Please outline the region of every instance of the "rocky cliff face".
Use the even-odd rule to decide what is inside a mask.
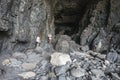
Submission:
[[[35,41],[37,36],[40,36],[42,43],[46,43],[47,41],[48,35],[50,32],[53,36],[57,34],[59,35],[64,34],[71,36],[73,40],[82,45],[87,45],[93,50],[103,52],[109,50],[110,48],[114,48],[119,49],[120,45],[119,47],[120,41],[119,43],[120,37],[119,39],[120,33],[120,14],[119,16],[120,11],[119,6],[120,8],[120,1],[118,0],[67,0],[50,0],[52,1],[46,0],[0,0],[0,52],[3,53],[11,53],[15,51],[23,51],[29,48],[34,48],[35,46],[36,41]]]
[[[0,0],[0,80],[120,80],[120,14],[120,0]],[[36,38],[38,42],[42,42],[40,44],[36,44]]]
[[[34,48],[35,46],[35,41],[37,36],[40,36],[42,41],[45,42],[46,42],[47,38],[47,34],[49,33],[54,34],[54,23],[53,25],[54,19],[53,14],[54,0],[49,1],[45,0],[0,0],[0,52],[5,53],[11,53],[13,51],[22,51],[28,48]]]
[[[59,1],[58,2],[59,5],[57,5],[55,11],[56,9],[55,18],[55,25],[57,26],[56,28],[56,32],[60,31],[64,33],[62,34],[67,34],[71,36],[73,40],[74,40],[81,45],[86,46],[84,45],[88,45],[90,49],[91,49],[98,52],[105,52],[112,48],[118,48],[119,50],[119,42],[120,38],[117,36],[120,36],[119,33],[119,27],[118,29],[120,19],[119,18],[120,16],[118,15],[120,10],[119,9],[120,5],[120,1],[108,0],[77,0],[73,1],[69,0],[70,1],[66,0],[62,1],[63,0]],[[64,27],[64,32],[62,31],[63,29]],[[64,26],[63,28],[60,26]]]

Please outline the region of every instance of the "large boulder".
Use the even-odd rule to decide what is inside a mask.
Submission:
[[[71,59],[69,55],[68,54],[58,53],[60,52],[56,52],[52,54],[51,57],[50,63],[53,65],[57,66],[61,66],[67,64],[67,62],[71,62]]]

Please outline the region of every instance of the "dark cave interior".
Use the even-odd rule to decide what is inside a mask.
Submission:
[[[76,43],[80,44],[80,32],[79,34],[80,27],[80,23],[79,23],[83,16],[85,11],[86,6],[85,4],[87,4],[87,1],[78,0],[74,1],[70,1],[66,0],[64,1],[58,1],[58,3],[56,5],[54,14],[55,22],[54,21],[55,27],[55,34],[63,35],[63,34],[71,36],[71,37],[75,42],[76,40]],[[83,4],[81,4],[82,2]]]

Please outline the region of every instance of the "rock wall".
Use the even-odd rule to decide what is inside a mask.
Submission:
[[[95,51],[101,52],[105,52],[112,48],[117,49],[115,48],[119,49],[120,48],[119,44],[120,44],[119,42],[120,38],[118,37],[120,32],[119,33],[120,28],[118,28],[119,23],[120,19],[118,13],[119,15],[120,10],[119,9],[120,5],[120,1],[118,0],[114,1],[116,0],[99,0],[101,1],[97,0],[92,0],[91,3],[88,4],[87,9],[83,17],[80,21],[80,28],[79,33],[81,37],[80,36],[81,40],[81,45],[89,45],[90,48]],[[91,5],[92,4],[94,5]]]
[[[53,9],[55,2],[54,0],[48,1],[50,0],[0,0],[0,52],[3,53],[11,53],[13,51],[23,51],[28,48],[34,48],[35,46],[35,41],[37,36],[40,36],[42,42],[46,42],[47,41],[47,37],[48,33],[52,33],[50,34],[54,35],[54,26],[53,21],[54,23],[54,17],[52,11],[53,13],[54,7]]]
[[[54,39],[55,35],[55,30],[54,23],[55,21],[55,24],[58,23],[58,25],[61,24],[62,28],[61,28],[63,32],[59,32],[62,33],[67,34],[71,36],[73,40],[77,41],[81,45],[87,45],[93,50],[99,52],[103,52],[109,50],[110,48],[114,48],[119,49],[120,47],[120,37],[119,39],[120,33],[120,14],[119,16],[120,11],[119,6],[120,8],[120,1],[118,0],[68,0],[0,0],[0,52],[3,53],[11,53],[15,51],[23,51],[29,48],[34,48],[36,43],[36,40],[35,42],[37,36],[40,36],[42,43],[46,43],[47,41],[48,36],[47,36],[50,32],[53,36]],[[63,24],[66,24],[67,22],[67,26],[63,26]]]

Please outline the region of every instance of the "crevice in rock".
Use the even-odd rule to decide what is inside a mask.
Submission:
[[[86,11],[87,5],[88,5],[90,1],[85,0],[87,1],[80,0],[74,1],[68,1],[66,0],[65,3],[61,1],[59,2],[58,0],[58,4],[56,4],[54,17],[55,19],[55,23],[54,21],[55,25],[55,35],[67,35],[72,36],[70,37],[78,43],[80,43],[80,39],[79,35],[80,36],[79,32],[80,28],[79,25],[80,27],[80,23],[79,23],[81,19],[82,19],[84,14]]]

